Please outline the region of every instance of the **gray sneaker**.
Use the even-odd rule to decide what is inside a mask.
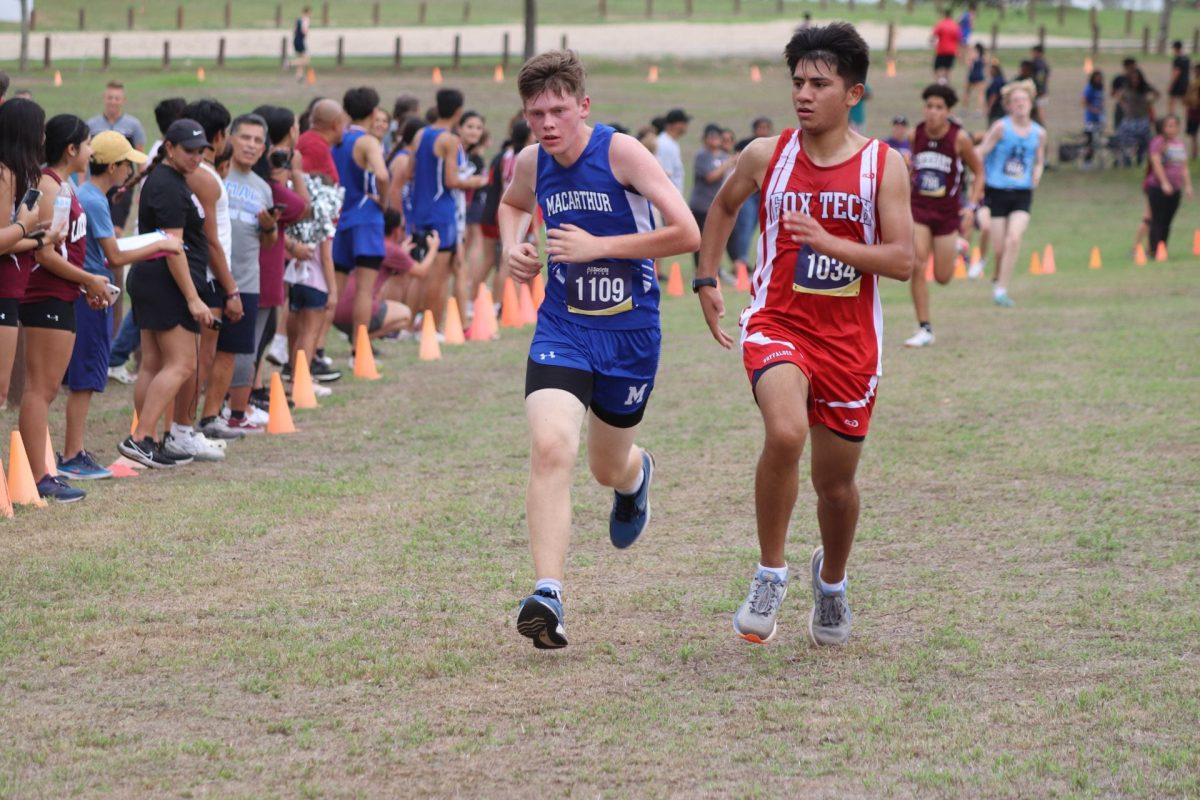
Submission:
[[[759,569],[755,574],[747,598],[733,616],[733,627],[738,636],[752,643],[765,644],[769,642],[775,637],[777,630],[777,616],[782,602],[787,592],[787,583],[768,571]]]
[[[818,646],[836,646],[845,644],[850,637],[852,617],[845,590],[834,594],[825,594],[820,587],[819,577],[823,559],[823,547],[817,547],[813,552],[810,564],[814,603],[808,626],[808,635],[811,642]]]

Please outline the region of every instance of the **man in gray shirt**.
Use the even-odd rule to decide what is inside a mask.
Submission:
[[[105,131],[111,130],[120,133],[128,139],[136,149],[145,152],[146,136],[142,125],[138,119],[123,112],[126,99],[124,84],[114,80],[107,84],[104,95],[104,112],[89,119],[87,124],[93,136]]]
[[[721,186],[737,161],[722,147],[723,129],[718,125],[711,123],[705,126],[702,149],[696,153],[694,164],[694,181],[689,206],[699,226],[703,230],[708,210]],[[698,252],[694,254],[698,266]]]
[[[225,322],[218,335],[217,350],[209,379],[200,429],[206,434],[220,435],[222,426],[241,433],[262,433],[262,428],[246,421],[245,412],[254,375],[254,356],[257,348],[256,325],[260,286],[259,254],[262,247],[273,243],[279,232],[274,212],[271,188],[265,180],[251,170],[267,146],[267,124],[261,116],[248,113],[233,120],[228,138],[232,145],[231,167],[225,182],[228,199],[231,233],[230,269],[241,298],[244,314],[237,322]],[[228,391],[231,413],[228,423],[220,418],[221,405]]]
[[[664,119],[664,129],[658,137],[655,155],[669,178],[682,195],[684,188],[685,172],[678,141],[686,134],[690,117],[681,109],[671,109]]]

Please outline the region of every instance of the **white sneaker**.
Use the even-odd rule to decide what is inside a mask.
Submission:
[[[973,280],[978,279],[983,275],[985,269],[986,263],[984,260],[980,259],[971,263],[968,269],[967,276],[968,278]]]
[[[288,363],[288,344],[286,336],[276,335],[269,346],[267,351],[266,358],[269,362],[282,367]]]
[[[227,441],[217,438],[208,438],[199,428],[194,429],[193,435],[203,441],[199,442],[202,446],[206,444],[210,446],[218,448],[223,451],[225,451],[227,447]]]
[[[906,347],[915,348],[928,346],[933,344],[935,340],[933,333],[923,328],[918,328],[917,332],[911,337],[904,342]]]
[[[334,392],[328,387],[318,383],[314,383],[312,389],[313,387],[314,396],[319,398],[328,397]]]
[[[136,383],[137,378],[136,374],[129,372],[126,363],[115,367],[109,367],[107,372],[108,378],[125,385],[131,385]]]
[[[224,451],[211,445],[207,439],[200,440],[192,433],[178,436],[169,431],[164,438],[163,451],[170,457],[190,457],[198,461],[222,461],[225,457]]]
[[[198,431],[193,430],[190,437],[192,453],[195,460],[211,462],[224,461],[226,457],[224,443],[211,440]]]
[[[269,421],[269,414],[256,406],[249,404],[245,413],[245,417],[251,424],[260,426],[265,428]]]
[[[227,409],[222,413],[225,415],[219,415],[203,427],[202,432],[210,442],[215,441],[231,440],[244,438],[245,433],[231,429],[228,424],[228,414]]]

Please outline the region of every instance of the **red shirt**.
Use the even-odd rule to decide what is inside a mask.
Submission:
[[[338,172],[332,157],[330,146],[317,131],[311,129],[301,134],[297,139],[296,148],[302,155],[304,171],[308,173],[318,173],[326,175],[337,185],[339,179]]]
[[[877,277],[813,250],[808,244],[797,244],[781,225],[783,212],[798,211],[813,216],[830,235],[870,245],[880,242],[876,198],[886,162],[887,145],[872,138],[860,151],[836,166],[819,166],[811,161],[802,147],[802,131],[789,129],[780,134],[778,145],[764,176],[759,207],[761,231],[757,262],[751,284],[751,303],[741,317],[746,336],[760,330],[778,332],[805,352],[821,354],[847,372],[872,375],[881,372],[882,313],[877,290]]]
[[[79,284],[56,275],[48,269],[35,263],[29,277],[22,302],[29,303],[50,299],[57,299],[70,302],[81,296]],[[87,227],[86,216],[76,194],[72,191],[66,238],[59,246],[58,251],[71,264],[82,269],[84,265]],[[43,174],[53,179],[57,184],[62,185],[62,179],[49,168],[43,168]]]
[[[933,27],[933,34],[936,38],[935,53],[940,56],[956,54],[962,37],[960,28],[952,19],[944,18]]]
[[[260,284],[259,307],[266,308],[282,306],[285,300],[284,275],[286,256],[285,234],[284,227],[298,221],[304,214],[306,204],[300,196],[284,185],[270,181],[274,204],[284,204],[278,222],[280,228],[274,244],[261,248],[259,260],[260,268]],[[307,160],[304,166],[307,172]]]

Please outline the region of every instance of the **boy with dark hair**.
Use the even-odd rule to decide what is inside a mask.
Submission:
[[[536,580],[534,591],[520,605],[516,629],[541,650],[567,646],[561,592],[571,525],[571,483],[583,422],[587,418],[589,466],[598,483],[615,491],[609,523],[610,540],[617,548],[629,548],[643,532],[650,517],[649,496],[655,461],[635,440],[657,372],[661,340],[655,258],[696,250],[700,234],[684,200],[653,156],[640,142],[605,125],[587,125],[591,99],[585,94],[583,65],[573,51],[555,50],[527,61],[517,79],[525,117],[537,142],[518,154],[515,175],[498,208],[498,224],[507,262],[516,281],[528,282],[543,269],[536,245],[524,239],[536,205],[547,227],[548,280],[526,366],[525,409],[531,433],[531,456],[526,508]],[[655,230],[651,206],[661,211],[665,225]]]
[[[712,335],[726,349],[734,342],[720,326],[725,304],[715,277],[722,247],[743,201],[755,190],[761,191],[760,213],[764,221],[748,307],[741,316],[743,362],[765,426],[764,444],[757,470],[755,496],[761,557],[746,600],[733,617],[734,632],[747,641],[764,644],[776,635],[776,618],[787,590],[789,573],[785,555],[788,527],[799,488],[799,461],[807,439],[812,438],[812,472],[822,544],[812,552],[809,576],[814,601],[808,624],[808,637],[816,645],[844,645],[851,632],[851,615],[846,593],[846,567],[855,532],[859,506],[855,476],[881,373],[882,313],[878,291],[879,277],[908,280],[913,266],[913,238],[908,179],[903,158],[881,142],[850,130],[849,109],[863,97],[869,61],[867,45],[850,23],[835,23],[797,31],[785,49],[799,127],[749,144],[709,210],[695,288]]]
[[[1171,75],[1168,87],[1168,104],[1167,115],[1177,114],[1177,106],[1184,106],[1188,88],[1191,68],[1191,61],[1183,52],[1183,41],[1176,40],[1171,45],[1173,54],[1171,66]]]
[[[486,175],[462,175],[468,163],[460,138],[454,131],[464,111],[464,96],[460,90],[445,87],[437,92],[435,106],[436,119],[417,133],[413,140],[404,179],[409,188],[411,219],[406,220],[407,229],[418,243],[428,238],[431,231],[437,231],[439,240],[438,255],[426,280],[422,309],[433,313],[437,326],[441,328],[446,305],[451,264],[459,246],[456,203],[451,190],[479,189],[487,185]]]
[[[935,278],[939,284],[948,284],[953,277],[958,233],[963,215],[973,213],[982,199],[984,186],[982,162],[976,151],[970,134],[949,116],[958,99],[956,92],[947,85],[933,84],[923,91],[924,119],[915,129],[912,141],[911,186],[917,269],[913,272],[911,289],[919,330],[904,343],[909,347],[923,347],[934,343],[929,304],[929,293],[924,266],[932,254]],[[973,180],[970,200],[965,209],[961,201],[964,164],[972,172]]]
[[[343,297],[348,277],[353,272],[356,283],[356,292],[353,298],[352,344],[360,326],[369,326],[372,306],[371,288],[385,253],[383,227],[383,199],[388,194],[388,175],[380,141],[365,130],[379,104],[379,94],[371,87],[357,87],[347,91],[343,98],[343,107],[351,122],[340,142],[332,148],[332,154],[341,186],[345,189],[345,196],[332,249],[339,297]]]

